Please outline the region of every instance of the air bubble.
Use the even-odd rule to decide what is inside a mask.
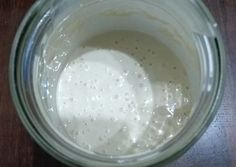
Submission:
[[[75,137],[79,135],[79,132],[77,131],[74,133]]]
[[[165,134],[164,133],[163,130],[159,129],[161,130],[158,130],[158,134],[161,135]]]
[[[105,70],[107,73],[110,73],[110,71],[108,67],[106,67]]]
[[[149,144],[145,144],[145,147],[148,148],[151,146]]]
[[[89,151],[91,151],[92,147],[90,144],[86,144],[88,145],[86,146]]]
[[[44,88],[47,88],[47,84],[43,83],[40,85]]]
[[[135,63],[136,66],[140,67],[142,65],[139,63]]]
[[[107,129],[106,132],[108,134],[110,134],[111,130],[109,129]]]
[[[102,150],[102,153],[105,154],[107,153],[107,150],[103,149],[105,150]]]
[[[189,103],[189,99],[188,98],[184,98],[184,102],[187,103]]]
[[[127,98],[129,95],[129,93],[126,92],[125,95]]]
[[[148,88],[146,87],[144,87],[144,91],[147,92],[148,90]]]
[[[117,86],[122,87],[124,82],[124,78],[122,77],[118,78],[114,81],[119,85]]]
[[[89,64],[88,66],[87,63],[84,67],[84,69],[87,73],[90,69]]]
[[[174,136],[175,135],[171,134],[167,137],[169,138],[173,138]]]
[[[91,117],[90,121],[93,122],[97,119],[93,118],[95,117]]]
[[[126,127],[128,126],[123,126],[121,130],[122,132],[126,132],[128,128]]]
[[[152,111],[151,114],[154,115],[157,113],[154,111]]]
[[[54,111],[53,107],[52,107],[47,110],[50,112],[54,112]]]
[[[137,76],[137,78],[141,79],[142,78],[142,74],[140,73],[138,73]]]
[[[83,136],[85,133],[85,131],[83,129],[82,132]]]
[[[122,107],[120,107],[119,111],[122,112],[124,112],[124,108]]]
[[[113,122],[116,120],[113,118],[109,119]]]
[[[114,95],[114,97],[113,98],[117,100],[118,98],[119,100],[119,95]]]
[[[135,116],[135,120],[134,118],[135,121],[140,121],[141,119],[139,115]]]
[[[140,148],[141,146],[141,144],[137,143],[136,142],[136,147]]]
[[[144,100],[144,106],[148,105],[149,104],[154,100],[150,99],[147,99],[149,100]]]
[[[135,144],[136,142],[137,144],[137,139],[135,138],[133,138],[132,137],[131,142]]]
[[[69,99],[72,103],[74,100],[73,98],[69,98]]]
[[[128,76],[129,72],[126,70],[124,70],[123,74],[124,76]]]
[[[71,82],[72,78],[72,76],[68,76],[68,80],[66,81]]]
[[[101,137],[99,137],[99,141],[103,141],[103,138]]]
[[[139,85],[140,88],[143,88],[144,86],[143,82],[142,84],[141,82]]]
[[[93,96],[92,98],[91,96],[91,100],[94,101],[97,99]]]
[[[169,114],[168,113],[167,118],[171,118],[173,116]]]
[[[114,75],[114,73],[109,73],[112,78]]]
[[[117,151],[121,151],[121,147],[118,146],[116,149]]]

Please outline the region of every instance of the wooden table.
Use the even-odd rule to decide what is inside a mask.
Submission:
[[[188,152],[175,162],[169,165],[171,167],[236,167],[236,0],[205,0],[206,4],[210,9],[218,22],[223,35],[226,46],[228,62],[227,65],[228,73],[225,93],[223,102],[213,123],[204,135]],[[63,165],[54,159],[41,149],[31,138],[22,125],[18,117],[10,97],[8,81],[8,67],[10,50],[13,38],[15,34],[17,27],[21,21],[22,17],[33,2],[33,0],[0,0],[0,167],[62,167]]]

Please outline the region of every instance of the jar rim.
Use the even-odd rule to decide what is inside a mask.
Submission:
[[[19,91],[20,91],[16,80],[19,80],[19,76],[17,76],[17,65],[19,57],[18,53],[21,48],[19,48],[20,44],[25,36],[26,30],[30,25],[30,23],[33,19],[38,13],[36,13],[44,7],[42,6],[48,5],[46,1],[37,1],[31,8],[28,12],[21,24],[17,32],[12,48],[10,60],[9,71],[9,78],[10,87],[12,98],[17,110],[19,116],[23,124],[30,134],[39,145],[50,154],[57,159],[69,165],[77,165],[68,158],[65,158],[62,153],[58,152],[50,142],[47,142],[37,129],[37,126],[33,124],[29,117],[27,116],[27,112],[24,108],[24,100]],[[162,161],[156,163],[162,164],[167,162],[171,159],[174,159],[181,155],[191,147],[206,130],[212,121],[220,104],[221,99],[222,97],[225,78],[225,53],[223,43],[219,31],[215,28],[215,32],[218,43],[219,55],[218,55],[220,66],[218,86],[217,92],[215,92],[215,96],[211,107],[211,113],[210,111],[205,119],[203,126],[199,128],[197,135],[193,137],[191,141],[189,141],[185,146],[179,150],[175,150],[175,153],[170,156]],[[208,10],[205,6],[202,1],[193,1],[193,3],[196,3],[200,10],[203,10],[210,23],[215,23],[214,19]],[[154,150],[156,152],[151,152],[150,155],[145,155],[145,157],[152,156],[153,160],[156,156],[157,152]],[[110,162],[114,165],[113,163],[117,162],[120,164],[124,162],[120,161],[123,157],[117,159],[113,162]],[[145,159],[142,157],[134,156],[137,159]],[[92,159],[95,161],[99,161],[98,159]],[[130,158],[126,156],[127,157],[123,159]],[[130,162],[132,166],[133,162]],[[102,159],[100,162],[102,163]],[[144,156],[144,154],[141,155]]]

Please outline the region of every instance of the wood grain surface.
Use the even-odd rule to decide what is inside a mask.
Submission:
[[[171,167],[236,167],[236,0],[203,0],[213,14],[218,22],[226,45],[227,57],[227,66],[228,74],[223,102],[215,119],[207,131],[195,145],[183,156],[168,166]],[[63,167],[64,165],[60,163],[43,151],[32,139],[26,131],[18,117],[12,102],[10,95],[8,80],[8,69],[10,50],[13,39],[17,28],[23,16],[34,1],[32,0],[0,0],[0,167]]]

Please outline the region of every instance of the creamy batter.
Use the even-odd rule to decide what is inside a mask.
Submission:
[[[77,145],[92,152],[113,155],[123,155],[139,153],[151,150],[163,144],[172,138],[181,130],[188,118],[192,106],[188,80],[183,66],[170,49],[155,39],[143,33],[128,31],[112,31],[95,36],[85,42],[72,51],[70,60],[60,75],[56,93],[57,109],[60,118],[68,135]]]

